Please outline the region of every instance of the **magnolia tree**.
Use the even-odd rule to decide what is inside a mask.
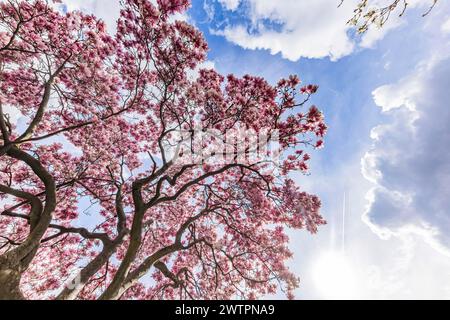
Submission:
[[[326,130],[322,113],[315,107],[304,106],[318,87],[311,85],[302,86],[295,75],[271,85],[262,78],[247,75],[241,78],[201,68],[207,54],[207,45],[201,33],[186,22],[174,20],[173,14],[186,10],[189,0],[123,0],[115,35],[108,34],[104,23],[93,16],[78,12],[63,12],[55,2],[9,0],[0,2],[0,158],[0,298],[7,299],[205,299],[256,298],[282,289],[290,298],[299,281],[287,268],[286,261],[290,256],[286,229],[306,229],[313,234],[324,221],[319,213],[320,202],[317,197],[301,191],[289,177],[293,171],[307,171],[309,156],[303,149],[320,147]],[[12,112],[21,114],[21,121],[13,121]]]

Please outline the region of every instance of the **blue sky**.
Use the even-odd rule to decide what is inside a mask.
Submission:
[[[411,0],[410,9],[401,20],[394,14],[382,30],[373,29],[362,36],[358,35],[346,24],[356,0],[346,0],[341,8],[337,8],[338,0],[194,0],[188,14],[177,17],[190,21],[203,31],[209,45],[208,64],[224,74],[232,73],[242,75],[247,73],[265,77],[272,83],[289,74],[298,74],[304,82],[318,84],[320,89],[311,101],[324,111],[329,127],[325,148],[313,154],[311,175],[295,175],[298,184],[308,191],[319,195],[323,203],[323,214],[329,223],[313,237],[303,232],[291,233],[291,247],[295,254],[289,266],[302,278],[296,297],[305,299],[320,298],[450,298],[450,186],[450,152],[446,149],[450,144],[450,92],[450,3],[441,0],[426,18],[420,17],[430,4],[430,0]],[[66,0],[68,8],[94,12],[112,26],[117,14],[118,1],[104,0]]]

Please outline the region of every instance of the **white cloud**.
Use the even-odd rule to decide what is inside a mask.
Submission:
[[[432,20],[418,20],[422,27],[419,31],[424,39],[432,39],[421,47],[426,48],[421,60],[410,74],[395,83],[384,85],[374,90],[373,95],[375,104],[380,107],[385,120],[382,124],[372,129],[371,134],[373,141],[372,149],[362,158],[362,173],[367,180],[375,185],[366,195],[369,204],[362,220],[382,239],[396,238],[407,239],[413,236],[419,238],[444,256],[450,256],[450,235],[448,231],[450,227],[450,189],[447,185],[450,178],[450,152],[444,147],[450,143],[450,130],[447,124],[450,119],[450,93],[447,88],[450,84],[450,39],[445,27],[448,21],[448,7],[441,6],[432,11],[435,15]],[[403,52],[402,59],[406,56]]]
[[[372,48],[390,32],[406,23],[406,17],[399,17],[398,14],[402,9],[400,5],[382,28],[372,27],[359,38],[348,35],[352,32],[352,27],[346,23],[353,15],[353,11],[359,1],[355,0],[345,0],[338,9],[339,0],[316,0],[312,1],[300,0],[239,0],[218,0],[222,3],[227,3],[224,7],[235,11],[239,2],[246,4],[239,11],[249,19],[251,23],[244,23],[228,24],[223,28],[216,30],[211,30],[213,34],[224,36],[227,40],[247,49],[263,49],[270,50],[271,54],[281,54],[284,58],[295,61],[303,57],[308,58],[321,58],[328,57],[334,61],[350,54],[357,48]],[[407,5],[410,13],[412,8],[419,8],[418,12],[412,13],[418,15],[429,6],[429,0],[415,0]],[[386,6],[386,1],[371,0],[370,4],[379,7]]]
[[[240,3],[240,0],[218,0],[225,9],[233,11],[237,9]]]
[[[373,92],[375,102],[389,118],[387,122],[375,128],[372,132],[374,143],[372,150],[363,158],[363,172],[367,178],[377,184],[369,194],[370,205],[364,218],[374,231],[383,236],[414,234],[418,235],[434,248],[445,254],[450,256],[450,235],[448,231],[450,227],[450,185],[450,151],[447,147],[450,143],[450,103],[450,57],[434,57],[418,66],[411,75],[402,79],[398,83],[382,86]]]
[[[268,49],[273,54],[281,53],[284,58],[295,61],[301,57],[316,58],[329,57],[334,60],[349,54],[353,51],[354,45],[347,34],[348,27],[346,23],[350,16],[354,4],[353,0],[346,1],[341,8],[337,8],[337,4],[333,1],[327,0],[303,1],[293,0],[281,0],[277,1],[265,0],[247,0],[246,3],[251,7],[248,13],[251,25],[240,24],[227,26],[223,29],[212,31],[218,35],[222,35],[229,41],[248,49]],[[281,29],[277,28],[271,28],[263,23],[268,21],[281,25]]]

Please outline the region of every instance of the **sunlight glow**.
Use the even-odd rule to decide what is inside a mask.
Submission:
[[[354,298],[357,294],[357,290],[356,271],[346,256],[342,252],[336,251],[330,251],[320,256],[313,265],[313,269],[312,271],[314,284],[321,297],[327,299],[349,299]]]

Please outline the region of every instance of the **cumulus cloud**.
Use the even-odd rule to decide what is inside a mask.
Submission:
[[[363,174],[376,185],[368,195],[370,205],[364,218],[374,231],[385,238],[392,235],[417,234],[436,249],[450,256],[450,184],[450,149],[446,146],[450,145],[450,103],[450,57],[434,57],[425,63],[421,63],[412,74],[396,83],[380,87],[373,92],[374,100],[390,120],[372,130],[373,147],[362,160]]]
[[[295,61],[303,57],[308,58],[329,58],[333,61],[350,54],[357,48],[372,48],[392,30],[397,28],[405,23],[405,17],[400,18],[397,13],[401,11],[401,5],[382,28],[372,27],[360,37],[351,36],[354,31],[347,22],[353,15],[353,11],[359,1],[355,0],[345,0],[338,9],[339,0],[317,0],[313,1],[299,0],[219,0],[225,9],[236,11],[240,3],[239,11],[249,22],[226,23],[225,27],[211,30],[213,34],[224,36],[227,40],[247,49],[267,49],[273,54],[281,53],[284,58]],[[429,0],[417,0],[409,3],[409,9],[418,7],[422,9],[429,5]],[[386,5],[386,1],[371,0],[370,4],[380,7]]]
[[[302,57],[316,58],[329,57],[335,60],[352,52],[354,45],[347,33],[349,27],[345,24],[350,17],[355,0],[345,1],[343,6],[338,9],[336,4],[329,0],[302,1],[294,0],[281,0],[277,1],[265,0],[245,0],[247,17],[250,21],[249,24],[228,25],[220,30],[214,30],[215,34],[224,36],[229,41],[248,49],[268,49],[273,54],[281,53],[283,57],[294,61]]]

